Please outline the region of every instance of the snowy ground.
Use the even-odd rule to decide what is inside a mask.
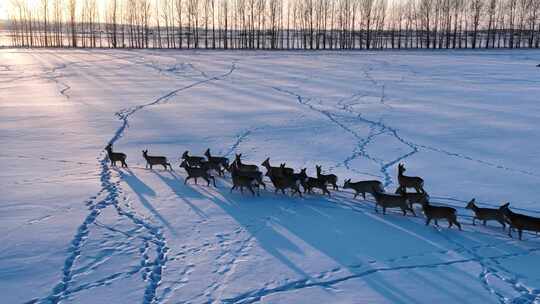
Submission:
[[[471,213],[462,207],[473,197],[484,206],[497,206],[508,200],[515,211],[539,216],[540,135],[538,131],[540,86],[539,51],[341,52],[228,52],[68,50],[16,50],[0,49],[0,185],[0,303],[19,303],[299,303],[531,303],[540,301],[540,242],[536,234],[526,233],[523,242],[508,238],[497,223],[471,226]],[[330,199],[315,194],[298,199],[263,191],[259,198],[229,192],[230,178],[218,179],[218,188],[182,184],[186,173],[178,167],[178,158],[185,149],[199,155],[209,146],[216,155],[243,152],[245,162],[258,163],[270,156],[273,163],[285,162],[296,169],[304,167],[314,176],[316,163],[343,179],[381,179],[389,191],[395,190],[397,162],[406,162],[409,175],[421,175],[434,202],[456,207],[465,231],[424,226],[424,215],[404,217],[394,210],[385,216],[374,212],[372,200],[353,200],[350,191],[334,192]],[[175,171],[145,170],[141,150],[148,148],[151,154],[167,155],[174,163]],[[127,153],[130,170],[111,169],[104,159],[104,146],[112,140],[117,150]]]

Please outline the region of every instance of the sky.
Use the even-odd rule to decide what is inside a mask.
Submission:
[[[0,20],[6,19],[7,17],[7,3],[6,5],[7,0],[4,0],[0,1]]]

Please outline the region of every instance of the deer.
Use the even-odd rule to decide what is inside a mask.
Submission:
[[[255,179],[259,185],[264,186],[262,187],[266,189],[266,185],[263,180],[262,172],[258,171],[244,171],[240,170],[237,166],[236,160],[229,165],[226,169],[228,171],[232,174],[233,171],[236,171],[238,176],[239,175],[249,177]]]
[[[284,175],[288,175],[290,176],[294,174],[294,169],[289,167],[286,167],[286,163],[281,163],[280,165],[281,171],[282,171]]]
[[[383,210],[383,215],[386,215],[386,208],[400,208],[405,217],[408,210],[416,217],[415,211],[409,205],[407,197],[404,195],[393,194],[382,192],[376,187],[372,188],[372,192],[375,198],[376,203],[375,206],[375,212],[379,212],[377,206],[380,205]]]
[[[259,183],[255,177],[254,177],[243,175],[243,173],[239,171],[236,167],[232,167],[231,170],[231,175],[233,183],[233,185],[231,189],[230,190],[230,194],[235,189],[239,187],[242,194],[243,194],[243,188],[246,187],[251,192],[254,197],[255,195],[255,191],[254,193],[253,187],[257,187],[257,196],[259,196],[260,195],[259,190]]]
[[[379,192],[384,192],[384,188],[382,183],[379,181],[375,180],[371,180],[355,182],[351,182],[351,178],[344,181],[343,189],[352,189],[356,192],[355,193],[353,198],[356,199],[356,198],[360,193],[365,201],[366,198],[366,193],[369,193],[373,195],[373,189],[378,189]]]
[[[230,165],[235,167],[238,171],[245,172],[259,172],[259,169],[257,165],[249,164],[243,164],[241,160],[242,153],[238,154],[235,154],[235,161]]]
[[[121,162],[121,164],[123,168],[127,168],[128,167],[125,160],[126,160],[127,157],[126,154],[118,152],[113,152],[112,145],[110,142],[106,147],[107,154],[112,166],[115,167],[116,167],[116,163],[117,161]]]
[[[522,214],[512,212],[509,208],[509,203],[505,203],[507,204],[502,205],[499,209],[504,216],[510,227],[508,234],[512,238],[511,230],[513,228],[518,230],[519,240],[522,240],[522,234],[523,230],[531,231],[535,231],[536,233],[540,232],[540,218],[538,218]]]
[[[200,168],[202,168],[206,170],[206,171],[213,170],[217,172],[219,176],[223,176],[224,174],[223,169],[220,163],[214,162],[212,162],[204,160],[205,161],[200,162]]]
[[[180,167],[185,169],[188,175],[185,179],[184,184],[186,184],[188,180],[193,178],[195,180],[195,184],[197,184],[197,179],[200,178],[204,179],[207,183],[207,186],[210,186],[210,180],[212,180],[214,187],[216,187],[215,180],[214,176],[211,176],[208,172],[206,168],[200,167],[192,167],[188,164],[187,160],[183,160],[180,166]]]
[[[301,198],[302,196],[301,192],[299,188],[300,182],[301,181],[297,179],[292,175],[284,175],[282,176],[276,176],[270,177],[270,178],[272,182],[275,187],[275,193],[277,193],[279,189],[284,194],[285,194],[285,190],[290,188],[292,190],[291,195],[298,193]]]
[[[406,192],[406,188],[404,188],[398,187],[395,193],[398,194],[402,194],[406,196],[409,202],[410,208],[411,206],[412,209],[414,204],[418,204],[422,206],[424,203],[429,201],[430,197],[428,193],[426,192],[418,193]]]
[[[301,169],[299,173],[293,173],[290,175],[286,175],[289,176],[295,181],[297,185],[302,185],[305,194],[306,189],[304,186],[306,180],[308,176],[307,177],[306,170],[308,169],[304,168],[302,169]],[[285,165],[286,164],[281,164],[280,166],[282,169]]]
[[[206,160],[205,159],[204,157],[196,156],[189,156],[189,152],[187,149],[182,155],[181,159],[185,160],[191,166],[201,166],[201,163]]]
[[[451,228],[454,224],[458,227],[460,231],[462,230],[461,225],[457,220],[457,212],[455,208],[443,206],[435,206],[430,204],[428,200],[422,205],[423,211],[426,217],[426,221],[425,225],[428,226],[432,219],[434,220],[436,226],[438,226],[438,219],[446,219],[449,224],[448,228]]]
[[[469,209],[473,211],[475,215],[473,218],[472,224],[475,225],[475,221],[478,220],[483,221],[483,225],[486,226],[486,222],[490,220],[494,220],[498,222],[502,225],[504,231],[506,227],[504,214],[499,209],[489,208],[483,208],[477,207],[475,203],[476,203],[475,198],[474,198],[466,204],[466,209]]]
[[[270,165],[270,159],[269,156],[266,160],[261,163],[262,166],[266,168],[267,171],[265,175],[271,178],[275,177],[279,177],[284,175],[284,173],[281,166],[279,167],[274,167]]]
[[[328,194],[326,195],[330,196],[330,192],[327,188],[327,181],[322,179],[307,176],[306,172],[306,168],[303,168],[300,173],[298,177],[304,190],[304,193],[308,193],[311,194],[313,188],[317,188],[321,190],[322,190],[323,194]]]
[[[143,150],[142,153],[147,163],[146,168],[150,167],[151,170],[154,164],[155,165],[161,165],[163,166],[166,171],[168,166],[171,170],[173,170],[171,164],[168,162],[166,157],[162,156],[150,156],[147,154],[149,150]]]
[[[212,156],[210,152],[210,151],[209,147],[205,152],[204,154],[207,158],[208,162],[217,163],[218,163],[224,168],[228,167],[229,165],[229,159],[225,157]]]
[[[332,185],[334,190],[338,190],[337,181],[338,179],[336,175],[334,174],[329,174],[327,175],[321,174],[322,170],[321,166],[317,165],[316,164],[317,178],[323,180]]]
[[[402,188],[414,188],[418,194],[419,193],[424,192],[423,186],[424,182],[422,178],[413,176],[406,176],[402,174],[406,171],[406,170],[404,165],[401,162],[398,166],[398,179],[399,187]]]

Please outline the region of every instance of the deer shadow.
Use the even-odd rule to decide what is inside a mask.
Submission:
[[[176,233],[172,226],[167,219],[160,214],[158,210],[156,210],[152,204],[146,197],[156,197],[156,192],[135,175],[129,168],[124,170],[118,170],[118,172],[123,181],[131,188],[133,193],[135,193],[137,197],[143,206],[154,216],[166,227],[170,230],[172,234],[176,236]]]
[[[402,259],[406,259],[430,252],[450,250],[432,239],[438,239],[445,244],[445,238],[437,237],[438,232],[434,229],[426,229],[423,218],[413,221],[397,213],[390,212],[385,216],[373,212],[367,204],[342,197],[329,199],[322,196],[312,196],[302,199],[261,191],[261,197],[253,197],[247,192],[243,195],[237,192],[229,193],[230,183],[218,178],[219,184],[218,191],[201,187],[192,189],[198,192],[230,215],[252,236],[257,240],[259,246],[300,277],[316,281],[317,274],[308,272],[303,264],[291,256],[307,255],[304,248],[291,241],[291,236],[302,241],[303,243],[339,264],[341,268],[355,275],[374,290],[393,303],[413,303],[417,300],[404,290],[395,287],[376,271],[376,274],[362,275],[367,269],[380,268],[388,269],[380,272],[392,271],[393,261],[397,252],[403,251]],[[455,278],[458,273],[477,281],[475,276],[465,273],[451,265],[447,265],[449,271],[437,273],[438,278],[445,284],[434,282],[423,284],[458,301],[466,301],[469,294],[478,294],[476,290],[465,282],[459,282]],[[445,258],[439,256],[429,259],[431,263],[445,263]],[[448,282],[453,283],[460,292],[445,289]],[[421,281],[430,282],[429,278],[419,278],[423,276],[415,271],[414,275]],[[454,235],[460,234],[456,229],[444,233]],[[486,296],[485,301],[494,300]],[[397,268],[394,270],[411,272]]]

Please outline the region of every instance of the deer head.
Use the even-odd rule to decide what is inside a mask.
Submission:
[[[466,209],[473,209],[475,205],[475,198],[474,198],[470,201],[469,201],[466,207]]]

